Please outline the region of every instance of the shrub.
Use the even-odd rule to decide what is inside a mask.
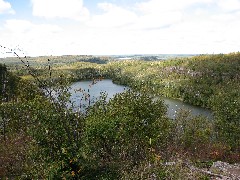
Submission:
[[[90,109],[86,118],[86,125],[84,135],[84,152],[87,157],[101,165],[106,166],[116,166],[123,168],[131,168],[135,165],[144,160],[149,160],[151,149],[157,148],[157,146],[164,146],[170,133],[170,127],[171,123],[166,116],[166,108],[161,99],[154,101],[148,95],[136,93],[137,92],[128,91],[117,95],[107,103],[104,95],[101,100],[100,100]]]
[[[210,120],[206,118],[201,116],[197,116],[195,117],[191,116],[189,111],[186,111],[183,110],[179,111],[175,120],[174,138],[176,149],[184,150],[186,152],[190,153],[191,156],[195,158],[205,158],[209,157],[210,154],[209,149],[212,145],[214,140],[214,135],[213,124]]]
[[[222,92],[220,92],[217,96],[212,99],[213,103],[213,109],[215,117],[215,127],[217,132],[217,136],[219,141],[229,145],[230,146],[232,151],[236,151],[240,152],[240,98],[239,89],[234,87],[232,87],[232,91]]]

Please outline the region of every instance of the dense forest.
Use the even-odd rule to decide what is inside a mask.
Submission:
[[[0,88],[1,92],[0,119],[0,178],[21,179],[209,179],[214,175],[203,169],[209,169],[213,163],[219,160],[231,163],[240,163],[240,53],[230,53],[232,54],[203,55],[165,60],[152,59],[142,60],[114,60],[114,58],[86,56],[76,56],[21,58],[21,57],[2,59],[6,65],[0,64]],[[88,107],[86,113],[76,112],[67,106],[70,95],[68,90],[71,83],[75,81],[86,80],[96,80],[104,78],[112,79],[114,83],[130,86],[131,90],[116,95],[107,102],[106,94],[102,93],[100,99],[93,105]],[[214,119],[210,120],[201,116],[194,117],[187,111],[179,111],[176,119],[170,119],[167,115],[167,108],[162,100],[152,98],[157,96],[162,96],[176,99],[213,110]],[[54,96],[52,92],[57,92],[58,96]]]

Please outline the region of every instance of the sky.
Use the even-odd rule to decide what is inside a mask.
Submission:
[[[240,48],[240,0],[0,0],[0,46],[6,47],[15,51],[20,55],[29,56],[58,55],[112,55],[135,54],[212,54],[238,52]],[[0,47],[0,56],[6,56],[8,50]]]

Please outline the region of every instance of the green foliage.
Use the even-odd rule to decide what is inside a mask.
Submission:
[[[104,76],[101,71],[95,68],[92,68],[88,67],[90,68],[85,68],[77,69],[74,74],[75,74],[75,80],[90,80]]]
[[[8,71],[6,66],[1,64],[0,65],[0,92],[1,90],[0,96],[1,102],[4,98],[4,101],[9,101],[14,98],[16,97],[16,93],[19,80],[19,78]]]
[[[29,146],[26,142],[28,142],[28,137],[23,134],[17,134],[13,132],[11,132],[11,134],[7,137],[5,141],[0,137],[0,178],[4,180],[4,177],[8,177],[11,179],[15,179],[16,175],[20,177],[24,175],[29,173],[30,168],[26,168],[31,164],[29,161],[29,157],[28,159],[27,153]]]
[[[127,85],[134,89],[138,90],[142,92],[146,92],[156,95],[180,99],[188,103],[195,105],[209,108],[213,111],[215,116],[214,127],[217,132],[219,140],[231,146],[232,150],[239,152],[239,128],[240,130],[239,119],[239,103],[240,75],[240,53],[232,53],[230,54],[208,55],[201,55],[190,58],[162,61],[154,61],[150,62],[138,61],[124,61],[114,62],[107,64],[110,76],[116,83]]]
[[[239,153],[240,149],[240,95],[239,90],[234,87],[233,87],[232,91],[228,92],[219,92],[219,94],[211,100],[214,102],[213,109],[215,113],[215,126],[216,130],[218,133],[217,135],[220,141],[225,143],[229,145],[232,149],[232,151],[237,150]],[[225,101],[219,101],[219,99],[225,99]]]
[[[149,159],[149,148],[155,148],[158,146],[163,146],[167,140],[169,135],[171,122],[166,117],[166,108],[162,101],[160,100],[153,101],[152,98],[145,94],[141,94],[130,91],[124,93],[118,94],[107,103],[104,98],[99,101],[90,109],[86,118],[86,125],[84,133],[84,141],[86,149],[86,156],[98,163],[105,164],[115,164],[119,166],[129,163],[135,165],[144,160]]]
[[[79,170],[77,162],[73,167],[73,159],[79,160],[77,152],[81,143],[80,138],[83,126],[81,117],[74,113],[73,113],[71,109],[66,109],[68,100],[68,96],[66,92],[66,88],[63,81],[59,81],[58,84],[55,84],[54,88],[58,87],[57,97],[53,97],[53,93],[47,94],[50,99],[46,98],[40,90],[31,83],[21,81],[21,86],[18,87],[19,94],[17,102],[13,101],[1,104],[0,111],[1,116],[4,121],[4,136],[8,138],[13,134],[22,134],[27,137],[29,141],[21,143],[24,145],[26,142],[29,147],[25,152],[30,160],[30,169],[26,167],[29,177],[33,178],[43,178],[50,177],[59,178],[65,176],[66,174],[72,176],[71,173],[75,176]]]
[[[177,161],[175,156],[192,159],[196,162],[209,162],[220,159],[229,160],[231,156],[239,160],[240,143],[239,104],[240,53],[235,53],[226,55],[205,55],[189,58],[164,61],[122,61],[110,62],[101,65],[96,63],[104,63],[107,59],[79,56],[54,57],[57,66],[51,68],[47,57],[38,57],[39,68],[34,59],[30,59],[30,63],[34,64],[35,69],[15,69],[11,64],[11,70],[26,76],[30,71],[36,75],[31,82],[19,78],[7,71],[5,65],[0,65],[0,88],[1,92],[0,119],[1,138],[0,143],[0,178],[12,177],[34,179],[146,179],[150,178],[169,179],[185,179],[191,171],[180,162],[169,166],[167,162],[172,160]],[[75,113],[69,106],[68,80],[91,79],[101,77],[111,77],[115,82],[130,86],[138,92],[130,91],[117,95],[107,102],[105,93],[101,95],[101,99],[88,109],[86,114]],[[160,99],[154,100],[151,95],[162,95],[168,97],[177,98],[195,105],[207,107],[213,110],[215,118],[210,121],[202,117],[191,117],[188,112],[180,111],[176,119],[172,121],[166,117],[166,107]],[[207,179],[205,175],[196,175],[190,178],[194,179],[198,178]],[[66,61],[66,65],[62,64]]]
[[[190,111],[182,110],[180,110],[177,115],[174,121],[174,124],[172,132],[172,141],[171,139],[172,144],[171,145],[175,152],[185,152],[191,158],[196,160],[197,159],[207,160],[211,158],[212,147],[215,141],[215,135],[213,122],[206,118],[207,117],[197,116],[198,117],[191,116]]]
[[[200,116],[196,117],[191,117],[190,113],[182,110],[178,114],[175,120],[176,126],[176,135],[185,148],[189,148],[193,150],[195,150],[199,152],[199,148],[203,148],[200,146],[210,144],[213,137],[213,131],[212,122],[205,118]]]

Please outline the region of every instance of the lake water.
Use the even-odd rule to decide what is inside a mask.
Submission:
[[[119,85],[112,83],[112,80],[106,79],[103,80],[95,82],[91,81],[84,81],[76,82],[71,85],[71,89],[70,91],[72,95],[71,96],[71,101],[74,101],[73,105],[76,111],[79,107],[83,112],[87,105],[94,103],[94,101],[100,97],[100,93],[105,91],[108,95],[107,99],[112,98],[115,94],[120,93],[130,88],[120,85]],[[196,116],[197,115],[202,115],[211,119],[212,119],[212,114],[210,110],[203,108],[195,106],[182,102],[181,101],[168,98],[165,98],[161,97],[164,101],[165,103],[168,107],[168,116],[171,118],[175,118],[176,114],[180,109],[189,110],[190,110],[192,115]]]
[[[78,108],[79,109],[73,108],[76,110],[80,110],[84,111],[85,108],[90,105],[94,103],[99,98],[101,94],[99,93],[103,92],[107,93],[107,100],[108,100],[118,93],[121,93],[128,89],[127,87],[119,85],[112,83],[112,80],[106,79],[103,80],[94,82],[92,81],[82,81],[76,82],[71,85],[71,91],[70,89],[71,97],[70,99],[73,103],[74,101],[73,106]]]

